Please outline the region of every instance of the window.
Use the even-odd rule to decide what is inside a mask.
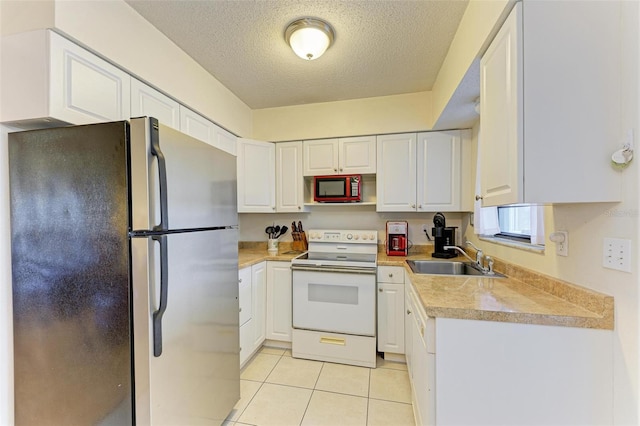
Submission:
[[[498,207],[498,220],[500,231],[495,236],[502,238],[533,244],[544,245],[544,219],[543,210],[541,207],[526,205],[520,205],[518,206],[510,206]]]
[[[531,210],[529,206],[515,206],[513,207],[498,207],[498,218],[500,231],[497,235],[511,239],[531,241]]]

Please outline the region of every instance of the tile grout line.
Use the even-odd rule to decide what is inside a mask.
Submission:
[[[246,410],[259,392],[266,382],[266,380],[274,369],[280,361],[284,355],[284,351],[279,357],[278,361],[274,365],[274,367],[270,370],[265,379],[261,381],[257,381],[253,380],[253,382],[261,383],[260,385],[249,401],[238,415],[237,419],[234,422],[234,424],[237,423],[242,415]],[[245,366],[245,369],[250,365],[261,352],[259,350]],[[252,381],[251,379],[246,381]]]
[[[316,388],[318,381],[323,369],[324,369],[325,364],[323,361],[319,372],[313,387],[311,390],[311,394],[308,401],[306,406],[302,417],[300,421],[300,425],[302,425],[302,421],[303,422],[306,415],[312,398],[316,390]]]

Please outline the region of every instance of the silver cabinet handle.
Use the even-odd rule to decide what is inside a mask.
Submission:
[[[381,289],[380,287],[379,292],[382,293],[383,291],[382,287]]]
[[[388,277],[389,275],[389,278],[391,278],[393,277],[393,273],[389,273]]]
[[[407,315],[410,315],[412,313],[408,308],[406,312],[407,312]]]
[[[416,208],[416,205],[415,204],[411,204],[411,208]]]
[[[483,200],[483,196],[477,195],[476,194],[475,199],[476,201]]]

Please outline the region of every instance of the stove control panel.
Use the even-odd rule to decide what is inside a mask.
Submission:
[[[377,231],[373,230],[308,230],[307,235],[309,242],[341,242],[339,243],[377,244]]]

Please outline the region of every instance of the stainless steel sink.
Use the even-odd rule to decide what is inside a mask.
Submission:
[[[496,272],[492,274],[482,272],[476,265],[469,262],[447,261],[417,260],[407,260],[407,262],[413,272],[417,274],[455,275],[474,276],[501,277],[505,277],[504,275]]]

